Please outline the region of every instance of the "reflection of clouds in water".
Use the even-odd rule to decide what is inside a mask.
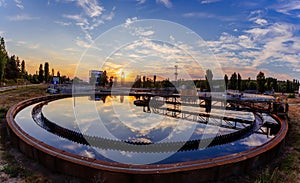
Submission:
[[[134,159],[139,157],[141,163],[146,154],[150,156],[146,158],[155,160],[156,156],[162,154],[168,154],[166,153],[148,153],[120,152],[112,150],[105,150],[75,143],[57,136],[43,129],[34,122],[31,115],[31,111],[33,106],[29,106],[18,113],[15,118],[18,125],[27,133],[33,137],[38,139],[49,145],[71,153],[77,154],[86,157],[95,158],[108,161],[113,161],[104,157],[113,157],[114,160],[118,160],[129,163],[136,162]],[[166,159],[165,163],[183,162],[189,160],[196,160],[215,157],[236,153],[255,147],[262,145],[274,137],[268,137],[265,135],[255,133],[248,137],[231,143],[199,150],[186,152],[176,152],[174,156],[169,159]],[[160,134],[163,130],[166,135],[174,130],[178,125],[178,129],[185,130],[192,126],[193,122],[188,122],[167,118],[160,127],[155,127],[155,133],[151,133],[154,131],[147,132],[143,132],[144,134],[137,132],[133,133],[139,137],[146,136],[150,138],[157,138],[156,133]],[[194,133],[197,134],[202,130],[203,124],[198,124]],[[99,119],[95,118],[90,118],[92,124],[99,122]],[[220,128],[220,132],[225,131],[229,131],[232,129],[224,129]],[[120,124],[120,123],[116,117],[113,123]],[[58,108],[56,108],[56,114],[62,111]],[[84,125],[88,124],[88,121],[83,121]],[[126,130],[121,130],[120,133],[121,133]],[[121,129],[119,127],[115,130]],[[173,136],[175,133],[171,133]]]
[[[57,123],[62,126],[66,128],[68,128],[79,131],[76,123],[75,120],[74,112],[72,104],[72,98],[68,98],[61,100],[57,100],[49,102],[48,104],[43,106],[42,111],[45,117],[51,121]]]
[[[81,117],[78,121],[81,131],[90,135],[100,136],[106,133],[101,133],[103,126],[99,125],[101,122],[113,136],[118,138],[125,139],[141,136],[146,136],[157,141],[164,139],[176,139],[181,140],[188,137],[184,134],[196,129],[190,134],[192,139],[198,139],[202,137],[205,138],[213,136],[217,134],[225,134],[235,131],[231,129],[221,128],[214,126],[199,124],[180,119],[177,119],[153,113],[147,113],[143,112],[142,107],[136,107],[132,102],[136,99],[133,97],[125,97],[122,104],[118,95],[113,97],[107,97],[105,103],[86,100],[86,97],[77,97],[76,102],[80,103],[79,110]],[[242,119],[254,120],[253,113],[242,111],[226,111],[226,116]],[[62,114],[65,116],[72,116],[72,111],[70,106],[72,103],[70,99],[54,101],[53,105],[58,104],[58,108],[63,105],[67,110]],[[183,106],[184,110],[194,111],[195,112],[204,111],[204,108],[193,108],[189,106]],[[212,114],[220,114],[224,110],[214,109]],[[51,108],[52,113],[57,113],[56,108],[52,107]],[[237,123],[237,127],[244,128],[242,124]],[[215,119],[210,119],[210,123],[215,122]],[[95,110],[91,110],[91,106],[96,107]],[[99,114],[95,115],[95,111]],[[48,104],[52,105],[52,102]]]
[[[157,142],[165,140],[167,141],[174,140],[192,139],[207,138],[222,134],[230,133],[236,130],[221,128],[214,126],[206,125],[156,114],[143,112],[142,107],[138,107],[133,104],[135,97],[125,97],[122,103],[119,96],[114,96],[112,97],[107,97],[105,103],[87,100],[87,97],[77,97],[76,101],[80,118],[76,120],[82,132],[94,136],[99,136],[107,138],[107,132],[110,133],[109,137],[126,140],[131,139],[138,138],[141,136],[148,138],[152,141]],[[73,101],[69,98],[66,99],[50,102],[46,109],[54,116],[64,119],[58,121],[66,121],[67,128],[74,129],[74,126],[70,126],[69,122],[72,121],[73,111],[71,106]],[[226,116],[242,119],[254,120],[254,117],[252,113],[243,111],[226,111]],[[184,110],[194,111],[195,112],[203,111],[206,109],[197,107],[183,106]],[[223,110],[215,109],[211,113],[217,115],[223,112]],[[60,107],[67,110],[60,114],[57,110],[62,111]],[[237,127],[244,128],[242,124],[237,123]],[[216,120],[211,118],[209,123],[216,122]],[[223,125],[229,125],[223,122],[222,121]],[[91,109],[92,106],[95,109]],[[104,126],[107,129],[103,129]],[[63,116],[67,118],[62,118]]]
[[[79,153],[79,155],[90,158],[95,158],[95,156],[92,152],[85,150],[83,150],[83,151]]]
[[[254,116],[252,112],[240,111],[226,110],[225,112],[225,116],[227,116],[239,119],[253,120],[255,119]]]
[[[28,119],[24,116],[19,116],[18,119],[21,120],[25,120]]]
[[[241,142],[241,144],[243,144],[251,147],[255,147],[261,145],[269,140],[267,136],[265,135],[259,134],[255,134],[255,133],[253,134],[246,139]]]
[[[84,145],[74,143],[70,144],[69,143],[67,144],[63,144],[61,147],[61,148],[66,149],[71,149],[76,150],[74,149],[79,149]]]
[[[132,152],[120,151],[120,154],[127,157],[132,158],[133,157],[133,153]]]
[[[278,122],[273,118],[269,115],[265,113],[262,113],[264,120],[264,121],[277,124]]]
[[[111,134],[118,139],[122,139],[124,140],[132,138],[138,138],[138,136],[144,136],[156,142],[160,141],[164,139],[168,140],[173,139],[180,140],[190,138],[185,133],[191,134],[191,139],[198,139],[202,137],[205,138],[213,136],[216,134],[222,134],[231,132],[234,130],[224,129],[218,129],[218,127],[200,124],[180,119],[177,119],[153,113],[147,113],[143,112],[142,108],[133,105],[134,97],[124,97],[123,103],[120,102],[119,97],[106,97],[106,103],[91,101],[86,100],[86,97],[77,97],[76,101],[81,104],[79,114],[80,112],[81,117],[78,121],[80,128],[83,133],[96,136],[100,136],[104,135],[102,127],[99,123],[102,123]],[[247,119],[252,113],[237,111],[227,111],[226,115],[239,115],[246,116]],[[184,110],[199,111],[205,110],[202,108],[193,108],[184,106]],[[66,105],[70,104],[70,99],[66,99],[66,101],[62,100],[59,101],[59,106],[66,104]],[[95,110],[90,110],[91,106],[95,106],[96,110],[99,115],[95,115]],[[223,110],[217,109],[213,111],[217,114]],[[69,109],[64,115],[68,115],[70,111]],[[212,123],[215,119],[210,119]],[[89,105],[84,103],[91,103]]]
[[[65,143],[60,143],[55,147],[57,147],[68,152],[71,152],[77,154],[81,156],[90,158],[94,158],[96,157],[95,154],[97,154],[96,151],[89,147],[85,145],[80,144],[72,142],[71,143],[66,141]],[[64,141],[59,141],[62,142]]]
[[[109,113],[111,111],[108,109],[102,109],[102,112],[105,113]],[[99,112],[99,107],[98,110]]]

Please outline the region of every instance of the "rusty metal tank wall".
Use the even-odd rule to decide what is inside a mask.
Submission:
[[[172,164],[150,165],[131,165],[112,162],[108,162],[84,157],[67,152],[48,145],[24,132],[15,122],[14,117],[19,111],[28,106],[35,103],[47,100],[54,100],[66,97],[70,97],[70,95],[55,95],[37,98],[24,101],[12,107],[8,112],[6,118],[8,125],[9,134],[16,147],[23,153],[29,157],[37,161],[52,171],[74,176],[79,178],[84,182],[89,182],[99,180],[102,182],[120,182],[125,183],[134,182],[138,183],[141,182],[145,183],[156,182],[195,182],[214,181],[221,180],[229,176],[245,174],[259,166],[262,166],[273,160],[278,154],[281,148],[284,144],[284,140],[288,129],[288,123],[274,115],[271,116],[278,121],[281,126],[279,131],[274,138],[263,145],[249,150],[238,153],[211,159],[194,161]]]

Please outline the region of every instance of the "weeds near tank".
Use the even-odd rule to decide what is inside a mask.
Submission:
[[[264,172],[260,178],[255,181],[255,183],[275,183],[279,182],[279,171],[277,167],[273,170],[273,171],[268,168],[265,169]]]
[[[2,107],[0,109],[0,119],[6,118],[5,117],[5,116],[8,110],[8,108]]]
[[[12,177],[17,177],[19,176],[24,178],[25,177],[31,176],[33,173],[22,166],[19,165],[19,164],[12,155],[5,151],[2,155],[3,159],[9,163],[4,164],[1,168],[1,170]]]

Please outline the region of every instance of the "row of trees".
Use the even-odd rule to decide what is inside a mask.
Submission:
[[[50,74],[50,67],[48,62],[45,62],[43,68],[43,64],[40,64],[38,72],[35,72],[37,73],[33,75],[34,80],[31,82],[38,83],[51,83],[52,79],[54,76],[59,77],[60,79],[60,83],[65,83],[70,82],[70,78],[65,76],[66,75],[61,76],[60,71],[57,71],[56,76],[55,73],[54,69],[53,67]]]
[[[256,90],[261,93],[264,93],[265,91],[284,92],[291,93],[299,89],[299,81],[295,79],[293,79],[293,81],[288,80],[284,81],[279,81],[275,78],[271,77],[266,78],[264,73],[260,71],[257,75],[255,80],[250,80],[252,79],[250,77],[244,81],[239,73],[237,74],[234,72],[229,79],[227,75],[225,73],[224,79],[226,87],[226,89],[237,90],[241,91],[248,90]]]
[[[142,76],[142,77],[138,75],[135,80],[135,81],[132,86],[134,88],[164,88],[175,87],[176,84],[177,86],[179,82],[175,83],[170,81],[169,78],[159,81],[157,81],[157,76],[155,75],[153,75],[153,77]]]
[[[52,69],[52,73],[50,76],[49,63],[46,61],[43,68],[43,64],[40,64],[39,69],[35,74],[29,74],[26,70],[26,64],[24,60],[21,61],[18,56],[14,55],[13,55],[9,57],[7,50],[6,52],[5,42],[3,37],[0,37],[1,42],[0,45],[0,85],[3,83],[18,83],[20,79],[23,82],[28,82],[36,84],[37,83],[50,83],[54,75],[54,69]],[[60,81],[63,83],[69,81],[70,79],[65,76],[61,76],[59,71],[58,71],[56,76],[60,77]]]
[[[224,80],[220,80],[213,79],[213,73],[210,69],[206,70],[205,80],[197,80],[189,81],[179,80],[175,82],[172,82],[167,79],[160,81],[156,81],[156,74],[152,77],[141,76],[137,76],[134,83],[132,87],[139,88],[164,88],[177,86],[180,87],[184,85],[187,88],[191,88],[195,87],[199,88],[203,91],[209,91],[215,87],[219,88],[215,90],[221,90],[225,89],[243,91],[247,90],[251,90],[255,92],[263,93],[267,91],[292,93],[299,90],[299,81],[295,79],[292,81],[288,80],[284,81],[279,81],[275,78],[271,77],[265,77],[264,73],[260,71],[257,75],[255,80],[250,79],[252,78],[243,79],[240,73],[235,72],[229,77],[226,73],[224,76]]]
[[[0,37],[0,84],[5,82],[6,81],[12,81],[16,82],[20,79],[24,80],[25,79],[28,77],[28,73],[26,72],[25,65],[25,61],[23,60],[21,61],[18,56],[13,55],[9,57],[7,50],[6,52],[5,42],[3,37]]]

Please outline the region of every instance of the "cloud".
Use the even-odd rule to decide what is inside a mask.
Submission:
[[[17,44],[15,45],[20,46],[24,46],[22,45],[28,44],[24,41],[17,41]]]
[[[25,41],[17,41],[16,44],[16,46],[23,47],[31,49],[36,49],[40,48],[40,45],[38,44],[32,44]]]
[[[28,48],[32,49],[36,49],[40,48],[40,45],[38,44],[31,44],[27,46],[29,47]]]
[[[171,4],[170,0],[156,0],[156,2],[164,5],[165,7],[170,8],[172,7],[172,2]]]
[[[137,4],[143,4],[147,1],[145,0],[135,0],[139,3]]]
[[[268,21],[267,20],[258,18],[258,20],[257,18],[254,22],[259,25],[264,25],[268,24]]]
[[[70,48],[65,48],[64,51],[73,52],[79,52],[79,50],[75,48],[69,47]],[[80,43],[79,42],[79,44],[80,44]]]
[[[87,20],[80,15],[73,15],[67,14],[63,14],[63,17],[66,18],[73,20],[75,20],[77,22],[85,22],[86,24]]]
[[[300,1],[298,0],[291,0],[289,1],[283,1],[283,3],[279,5],[274,7],[274,9],[278,12],[288,15],[292,15],[294,12],[292,11],[299,10],[300,10]]]
[[[116,64],[123,65],[125,70],[127,70],[131,73],[138,73],[141,75],[151,75],[155,74],[164,78],[173,78],[174,74],[174,65],[178,65],[180,70],[180,74],[179,78],[197,78],[201,77],[201,69],[198,62],[191,57],[187,52],[183,51],[181,45],[172,44],[167,43],[159,41],[155,41],[148,39],[144,38],[133,42],[122,49],[118,50],[118,52],[113,55],[109,62]],[[169,38],[174,40],[173,38]]]
[[[263,26],[268,24],[268,21],[267,20],[263,18],[261,18],[265,16],[265,12],[261,10],[253,10],[255,11],[251,11],[248,17],[249,19],[249,21],[253,22],[259,25]]]
[[[124,24],[124,26],[127,30],[128,28],[129,33],[134,36],[137,36],[141,38],[148,38],[154,34],[155,32],[153,31],[151,26],[147,27],[143,27],[135,26],[136,25],[131,26],[132,23],[138,20],[137,17],[132,17],[134,18],[127,18]]]
[[[201,0],[201,4],[208,4],[218,2],[221,0]]]
[[[22,10],[24,9],[24,7],[21,0],[15,0],[13,1],[17,4],[15,5]]]
[[[6,4],[5,0],[0,0],[0,7],[5,7],[6,5]]]
[[[248,30],[247,30],[244,32],[251,34],[252,38],[256,40],[257,40],[264,37],[269,31],[268,29],[262,28],[253,28]]]
[[[264,15],[264,11],[262,10],[254,10],[250,12],[249,17],[250,21],[253,17],[254,18],[260,17]]]
[[[84,41],[77,39],[76,41],[76,45],[83,48],[89,48],[91,45],[88,43]]]
[[[299,28],[293,24],[278,22],[277,23],[269,24],[262,28],[255,27],[242,31],[242,35],[235,36],[225,32],[222,33],[218,40],[214,41],[207,41],[208,46],[216,56],[221,64],[228,70],[236,70],[242,68],[253,69],[266,69],[270,73],[276,73],[277,76],[285,77],[289,74],[299,77],[299,73],[295,72],[300,68],[299,56],[300,48],[300,37],[296,35]],[[251,72],[244,72],[249,74]]]
[[[115,14],[114,12],[116,8],[114,6],[112,10],[109,14],[102,15],[102,20],[110,21],[114,18]]]
[[[54,21],[54,23],[64,26],[68,26],[73,24],[70,22]]]
[[[39,17],[33,17],[29,15],[25,14],[21,14],[23,15],[17,15],[8,17],[8,20],[13,21],[25,21],[39,19]]]
[[[190,17],[205,18],[215,18],[216,16],[216,15],[208,13],[202,12],[189,12],[191,13],[186,13],[182,15],[185,17]]]
[[[219,16],[211,13],[201,12],[190,12],[188,13],[184,13],[182,16],[186,18],[197,18],[208,19],[206,18],[214,19],[218,19],[224,21],[233,21],[237,19],[236,17],[231,17]]]
[[[97,0],[77,0],[77,4],[81,7],[82,7],[85,13],[90,17],[97,17],[102,14],[104,10],[105,10],[103,6],[100,6]]]
[[[134,18],[127,18],[125,22],[125,27],[127,27],[132,23],[135,21],[139,20],[138,19],[137,17],[132,17]]]
[[[91,31],[103,24],[107,21],[111,21],[114,18],[115,14],[115,9],[117,8],[113,7],[112,9],[109,13],[105,14],[103,12],[105,11],[104,7],[100,6],[97,1],[93,0],[92,1],[86,0],[76,0],[77,4],[84,9],[84,13],[80,12],[76,14],[64,14],[62,15],[63,17],[75,22],[74,25],[77,25],[83,31],[85,35],[85,39],[90,43],[93,41],[93,37],[91,33]],[[65,23],[60,21],[56,21],[56,23],[66,26],[72,23]],[[74,2],[75,0],[70,0],[66,2]]]

